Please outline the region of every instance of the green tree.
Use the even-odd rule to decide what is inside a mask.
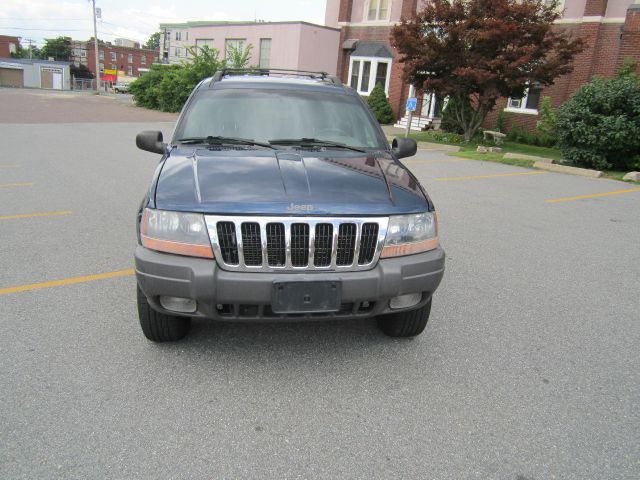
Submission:
[[[537,121],[536,128],[540,135],[540,141],[541,145],[554,145],[557,141],[556,128],[557,120],[556,113],[551,105],[551,97],[545,96],[542,100],[540,108],[540,112],[541,120]]]
[[[152,34],[151,34],[149,38],[145,44],[143,44],[142,48],[153,50],[159,49],[160,45],[160,42],[161,32],[156,32]]]
[[[588,84],[584,85],[565,103],[557,111],[556,131],[558,136],[558,145],[566,162],[589,168],[627,170],[640,169],[640,84],[632,69],[623,68],[617,77],[608,80],[596,77]]]
[[[245,47],[229,45],[227,51],[226,66],[230,68],[246,68],[248,65],[251,58],[251,51],[253,47],[252,44],[247,44],[247,46]]]
[[[370,94],[367,100],[368,104],[374,113],[377,119],[380,124],[390,124],[394,119],[393,111],[381,83],[378,82]]]
[[[551,85],[555,78],[572,70],[571,59],[581,48],[581,40],[571,40],[566,33],[554,28],[554,23],[561,15],[557,0],[546,2],[538,0],[431,0],[413,17],[404,19],[392,29],[391,42],[399,51],[405,79],[421,90],[434,91],[441,97],[458,98],[457,108],[452,111],[464,131],[465,139],[469,141],[501,97],[521,97],[529,84]],[[465,100],[469,100],[472,109],[467,112]]]
[[[54,39],[45,39],[45,44],[40,51],[40,58],[45,59],[52,57],[58,61],[69,61],[71,54],[71,46],[69,38],[60,36]]]

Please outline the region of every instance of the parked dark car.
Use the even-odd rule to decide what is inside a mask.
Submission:
[[[355,91],[325,73],[262,70],[258,72],[224,70],[201,82],[193,91],[181,113],[169,144],[163,142],[162,132],[141,132],[136,138],[138,148],[163,155],[138,213],[138,244],[135,253],[139,318],[144,335],[155,342],[181,339],[189,330],[191,316],[226,321],[341,319],[376,317],[381,328],[388,336],[411,337],[423,332],[430,314],[432,298],[443,276],[445,255],[439,243],[435,208],[421,184],[398,159],[416,154],[415,140],[397,137],[391,147],[368,106]]]

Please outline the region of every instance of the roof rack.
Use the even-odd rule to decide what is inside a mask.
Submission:
[[[253,74],[259,76],[270,76],[273,74],[306,77],[314,79],[326,80],[337,85],[342,85],[340,78],[334,75],[331,75],[326,72],[322,72],[290,69],[264,68],[261,68],[224,68],[215,72],[210,83],[210,86],[217,82],[221,81],[224,76],[231,75]]]

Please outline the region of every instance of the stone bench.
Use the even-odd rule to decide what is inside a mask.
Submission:
[[[483,136],[484,140],[493,140],[496,145],[498,145],[502,144],[507,135],[497,131],[492,131],[486,130],[484,131],[483,132]]]

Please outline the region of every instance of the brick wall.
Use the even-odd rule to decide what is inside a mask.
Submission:
[[[586,16],[602,16],[605,14],[608,2],[608,0],[587,0],[585,7],[584,14]]]
[[[20,45],[20,42],[18,37],[0,35],[0,58],[10,58],[12,49],[11,44],[16,52]]]
[[[617,66],[622,65],[625,60],[630,59],[636,62],[636,71],[640,75],[640,4],[635,4],[630,6],[627,12],[625,23],[621,33],[620,43],[621,43],[617,59]]]

